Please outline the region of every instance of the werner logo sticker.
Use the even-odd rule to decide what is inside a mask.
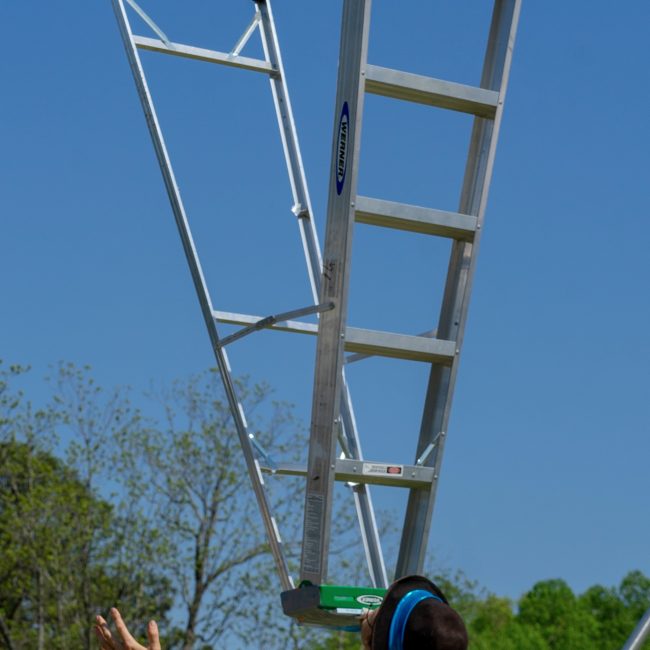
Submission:
[[[349,134],[349,110],[348,103],[344,101],[339,121],[337,146],[336,151],[336,184],[337,194],[340,195],[344,186],[347,168],[347,149]]]
[[[369,606],[377,606],[381,604],[383,600],[383,598],[379,596],[373,595],[364,595],[356,597],[356,600],[361,604]]]

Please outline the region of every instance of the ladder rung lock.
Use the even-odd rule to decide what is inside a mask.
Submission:
[[[365,197],[359,195],[356,200],[355,211],[355,220],[360,223],[431,235],[453,238],[459,240],[472,241],[476,230],[477,218],[469,215],[432,209]]]
[[[234,56],[220,52],[172,42],[169,47],[161,40],[135,35],[132,39],[138,48],[143,50],[159,52],[182,57],[213,63],[271,74],[276,74],[276,71],[271,64],[265,61],[246,57]]]
[[[442,80],[367,64],[365,78],[365,92],[472,114],[479,117],[494,118],[499,97],[499,93],[495,91]]]
[[[455,355],[456,347],[454,342],[429,337],[408,335],[350,327],[346,327],[345,351],[370,355],[450,365]],[[268,328],[283,331],[314,335],[318,335],[318,325],[294,321],[277,322]],[[219,322],[242,325],[250,325],[262,320],[262,317],[221,311],[214,311],[213,316]]]
[[[430,489],[434,479],[434,468],[424,466],[381,463],[366,460],[336,459],[335,464],[335,480],[342,482],[381,485],[395,487],[422,489]],[[298,464],[278,463],[275,467],[262,464],[260,469],[267,474],[273,474],[305,477],[307,473],[306,467]]]

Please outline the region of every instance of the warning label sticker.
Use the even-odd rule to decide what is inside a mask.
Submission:
[[[362,473],[365,475],[388,475],[403,476],[403,465],[392,465],[373,463],[363,463],[363,468]]]
[[[305,511],[303,558],[303,566],[306,573],[320,574],[321,569],[321,558],[322,554],[321,543],[321,534],[323,522],[324,496],[316,494],[307,495]]]

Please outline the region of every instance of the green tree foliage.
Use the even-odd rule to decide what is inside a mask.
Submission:
[[[607,650],[620,647],[633,629],[641,615],[633,607],[629,607],[619,595],[618,590],[595,585],[591,587],[579,597],[579,604],[587,610],[596,623],[597,629],[595,636],[596,642],[592,647],[596,650]],[[628,580],[630,574],[623,580]]]
[[[597,585],[590,588],[577,597],[564,581],[557,579],[538,582],[520,599],[516,613],[509,601],[491,595],[480,601],[468,619],[472,649],[508,650],[518,648],[546,650],[616,650],[621,647],[646,609],[650,606],[650,580],[639,572],[631,572],[623,579],[619,588],[607,588]],[[650,642],[646,642],[643,648],[650,648]]]
[[[546,650],[547,646],[538,631],[521,624],[513,614],[511,601],[490,594],[483,600],[477,602],[474,610],[475,614],[469,627],[470,635],[472,641],[471,646],[474,650],[517,650],[523,648],[530,650]]]
[[[650,579],[639,571],[632,571],[623,579],[618,590],[619,597],[623,603],[630,611],[632,615],[635,619],[639,619],[650,605]]]
[[[549,648],[575,648],[575,650],[586,650],[594,647],[593,642],[597,637],[598,627],[595,619],[582,604],[563,580],[556,579],[537,583],[520,601],[518,619],[527,626],[539,631],[546,641]]]
[[[133,612],[134,620],[142,622],[153,606],[164,616],[170,605],[167,581],[160,575],[149,573],[137,580],[119,565],[114,529],[119,527],[111,505],[96,495],[75,469],[52,454],[53,431],[60,418],[55,409],[34,410],[21,394],[11,391],[10,384],[23,370],[19,368],[0,369],[0,549],[0,646],[13,650],[55,648],[89,648],[95,645],[91,638],[89,620],[109,602],[122,601]]]

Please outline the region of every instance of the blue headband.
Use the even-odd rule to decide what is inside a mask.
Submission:
[[[415,606],[424,600],[429,598],[444,602],[441,598],[429,591],[419,589],[410,591],[401,598],[396,608],[392,618],[389,633],[389,650],[403,650],[403,646],[406,624]]]

